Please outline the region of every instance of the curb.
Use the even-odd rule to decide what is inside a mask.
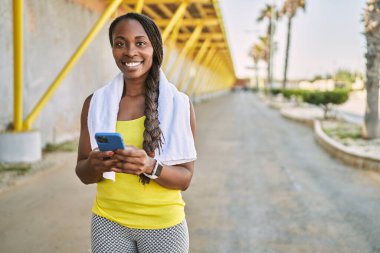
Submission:
[[[313,128],[314,126],[314,119],[310,119],[301,117],[297,117],[288,112],[287,112],[286,108],[284,108],[280,110],[280,114],[284,117],[291,120],[296,121],[307,126],[308,127]]]
[[[288,109],[274,104],[268,101],[268,106],[275,109],[279,109],[280,113],[283,117],[303,124],[309,127],[314,129],[315,137],[316,142],[322,147],[329,153],[336,158],[342,161],[347,164],[360,169],[369,170],[377,172],[380,172],[380,155],[376,156],[370,155],[352,150],[328,136],[322,129],[320,121],[316,119],[302,117],[298,117],[287,110]]]
[[[345,163],[350,165],[361,169],[372,170],[380,173],[380,156],[374,156],[359,152],[351,150],[345,146],[326,135],[322,129],[321,124],[319,120],[314,120],[314,130],[317,143],[319,144],[326,150],[335,157],[341,160]]]
[[[333,156],[347,164],[357,168],[379,172],[380,172],[380,156],[372,156],[365,153],[359,152],[352,150],[331,138],[322,130],[321,124],[319,120],[312,119],[300,117],[296,117],[296,116],[290,113],[285,109],[281,109],[280,112],[282,116],[286,118],[303,124],[309,127],[314,129],[315,137],[317,143]]]

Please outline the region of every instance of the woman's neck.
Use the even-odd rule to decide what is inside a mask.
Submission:
[[[145,94],[145,83],[140,81],[136,81],[136,82],[129,80],[127,81],[129,82],[125,81],[124,82],[123,96],[134,97],[140,96]]]

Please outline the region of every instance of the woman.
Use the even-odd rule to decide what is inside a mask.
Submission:
[[[193,173],[196,154],[194,145],[195,127],[195,116],[193,108],[187,96],[177,91],[175,87],[169,83],[160,68],[163,57],[162,39],[158,28],[150,18],[140,14],[129,13],[114,20],[109,29],[109,37],[115,62],[121,72],[112,81],[95,92],[84,101],[81,118],[81,129],[76,172],[81,181],[86,184],[97,183],[97,192],[92,211],[92,252],[188,252],[189,240],[181,191],[188,189]],[[95,132],[119,132],[123,137],[126,147],[122,150],[102,152],[98,150],[94,136]]]

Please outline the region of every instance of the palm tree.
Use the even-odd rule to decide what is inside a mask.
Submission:
[[[380,136],[379,121],[379,82],[380,74],[379,75],[380,66],[380,0],[368,0],[367,3],[364,14],[365,32],[367,47],[367,51],[365,55],[367,61],[366,64],[366,87],[367,97],[363,133],[364,137],[370,139],[375,138]]]
[[[274,23],[278,16],[278,14],[274,7],[275,6],[269,5],[267,4],[264,9],[262,9],[258,18],[257,19],[258,22],[261,22],[265,20],[268,20],[268,24],[266,37],[268,38],[268,44],[267,42],[268,47],[268,51],[267,70],[267,85],[271,84],[272,82],[272,77],[271,72],[272,74],[271,63],[272,59],[271,58],[273,54],[273,41],[274,27]]]
[[[291,33],[292,21],[297,12],[298,9],[301,8],[305,11],[305,0],[285,0],[284,4],[281,11],[281,16],[287,16],[288,20],[287,29],[287,41],[285,55],[285,63],[284,68],[283,83],[282,85],[284,90],[286,88],[287,80],[288,63],[289,57],[290,41],[291,37]]]
[[[249,54],[252,58],[254,63],[254,67],[256,80],[256,91],[260,90],[259,89],[258,74],[258,65],[259,61],[264,60],[262,61],[267,61],[268,56],[267,47],[267,41],[268,41],[266,37],[261,37],[259,42],[253,45]]]

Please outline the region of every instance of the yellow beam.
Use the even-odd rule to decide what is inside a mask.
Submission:
[[[195,3],[195,6],[198,11],[201,15],[201,17],[206,17],[207,15],[207,14],[204,10],[202,4],[198,3]]]
[[[182,26],[182,19],[183,21],[182,17],[177,23],[175,26],[173,31],[170,37],[169,42],[170,43],[168,43],[171,48],[174,48],[178,38],[180,30],[181,24]]]
[[[178,4],[183,2],[183,0],[145,0],[145,3],[148,4],[158,4],[162,3],[167,4]],[[197,3],[210,4],[210,0],[191,0],[192,3]],[[135,0],[125,0],[123,1],[127,4],[133,4],[137,1]]]
[[[188,70],[189,71],[184,72],[179,82],[178,83],[178,90],[182,90],[186,81],[188,84],[188,77],[192,70],[195,70],[196,67],[200,62],[202,60],[210,45],[211,39],[206,39],[206,40],[203,44],[203,45],[192,62]]]
[[[176,83],[177,88],[180,92],[182,88],[181,86],[183,81],[183,77],[189,73],[192,65],[192,59],[191,61],[190,57],[184,57],[183,64],[182,62],[181,69],[181,73],[179,77],[176,82]],[[189,56],[193,54],[193,50],[191,50],[188,54]],[[188,60],[185,60],[186,59]]]
[[[189,85],[189,87],[187,90],[187,94],[190,96],[192,96],[194,92],[200,84],[201,82],[204,78],[206,74],[208,68],[210,68],[211,63],[217,51],[216,48],[212,47],[208,52],[205,58],[201,64],[202,67],[203,65],[203,68],[198,71],[196,76],[191,82]]]
[[[216,69],[215,74],[210,81],[210,82],[212,85],[208,91],[210,92],[214,92],[214,91],[218,90],[222,83],[221,78],[221,76],[225,76],[222,74],[224,73],[223,68],[223,63],[221,60],[220,63]]]
[[[232,70],[227,67],[225,62],[222,59],[221,63],[216,71],[217,75],[216,74],[210,82],[214,84],[213,85],[208,91],[209,92],[214,92],[220,90],[222,90],[228,88],[231,84],[232,83],[227,83],[231,80],[230,76],[233,76],[233,72],[232,74],[229,74]]]
[[[215,59],[210,65],[208,69],[204,71],[202,75],[199,79],[199,82],[193,90],[191,94],[195,94],[196,97],[198,95],[200,91],[208,89],[208,88],[211,84],[209,83],[210,77],[214,75],[214,70],[216,62],[215,63]]]
[[[204,25],[200,24],[198,25],[197,25],[188,41],[187,41],[180,54],[175,61],[175,62],[170,71],[168,77],[171,78],[172,78],[176,70],[180,64],[179,64],[184,58],[197,41],[202,31]]]
[[[144,4],[144,0],[137,0],[137,2],[135,6],[135,12],[138,13],[142,13],[142,11]]]
[[[184,19],[182,25],[185,26],[193,26],[198,24],[201,23],[205,26],[216,26],[219,24],[217,19],[213,18],[198,19],[196,18],[187,19],[188,18]],[[172,19],[161,19],[155,20],[155,22],[158,26],[163,27],[167,27],[164,29],[168,29],[167,28],[177,13],[176,11]],[[181,13],[182,16],[185,13]],[[171,26],[170,31],[172,28]],[[185,12],[185,10],[182,11]],[[179,9],[181,6],[178,8]]]
[[[225,42],[213,42],[213,47],[219,48],[219,50],[221,50],[225,49],[227,50],[226,48],[227,44],[226,46]],[[199,42],[194,45],[194,48],[200,48],[203,44],[203,42]],[[181,43],[177,42],[176,44],[179,46],[181,46],[186,43],[188,42],[186,41],[185,43]]]
[[[233,66],[233,61],[231,56],[232,56],[231,50],[228,43],[226,32],[224,25],[223,16],[222,18],[221,10],[219,4],[219,0],[212,0],[213,5],[219,21],[220,27],[224,36],[224,41],[226,42],[229,53],[229,61],[231,62],[231,66]],[[234,68],[232,68],[233,75],[236,76],[236,74],[234,70]]]
[[[165,70],[166,71],[171,55],[175,47],[176,42],[178,37],[181,25],[183,19],[181,18],[176,24],[170,37],[167,46],[167,52],[164,56],[163,67]]]
[[[100,30],[112,15],[117,9],[123,0],[113,0],[95,24],[91,30],[70,59],[69,60],[53,82],[36,105],[30,114],[29,114],[24,123],[24,130],[30,129],[31,125],[51,97],[62,81],[83,54]]]
[[[157,20],[161,19],[161,16],[149,6],[146,4],[145,4],[143,9],[146,14],[150,17],[155,20]]]
[[[220,70],[222,63],[222,59],[221,61],[219,57],[217,59],[213,69],[213,74],[208,76],[209,79],[208,79],[207,83],[209,84],[205,90],[207,92],[211,91],[217,84],[217,80],[220,74]]]
[[[169,8],[164,4],[161,3],[157,5],[158,7],[166,16],[167,17],[169,18],[173,16],[173,14]]]
[[[124,3],[123,2],[120,6],[126,13],[130,12],[134,12],[135,10],[134,11],[133,7],[131,7],[128,5]],[[124,14],[123,12],[121,15],[121,13],[116,16],[119,16]]]
[[[219,33],[203,33],[199,38],[199,39],[204,40],[209,38],[215,40],[222,40],[224,39],[223,34]],[[178,39],[183,40],[187,40],[190,36],[190,34],[180,34],[178,37]]]
[[[23,122],[23,78],[23,0],[13,0],[13,40],[14,68],[14,131],[21,131]]]
[[[162,39],[164,43],[175,25],[182,17],[185,12],[188,5],[188,1],[185,1],[180,4],[180,5],[173,16],[167,24],[162,34]],[[157,21],[156,22],[157,24]]]

